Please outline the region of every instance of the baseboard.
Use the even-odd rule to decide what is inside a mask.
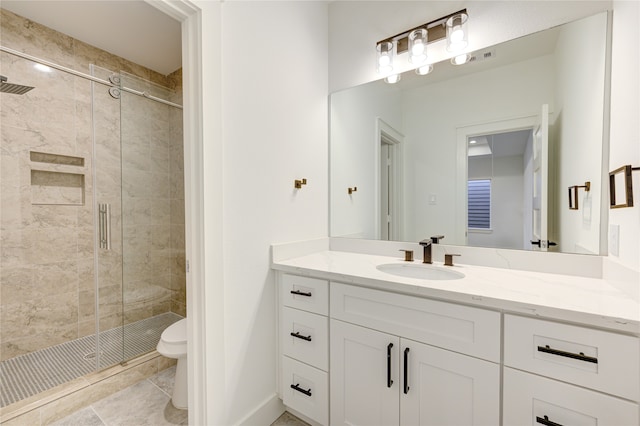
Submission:
[[[270,425],[285,412],[285,408],[282,402],[276,393],[274,393],[266,399],[250,413],[237,423],[238,426],[261,426]]]

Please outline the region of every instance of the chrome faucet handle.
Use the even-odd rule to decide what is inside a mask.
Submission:
[[[440,240],[445,238],[444,235],[438,235],[434,236],[431,236],[430,238],[433,244],[438,244]]]
[[[447,266],[454,266],[453,261],[453,256],[460,256],[460,254],[445,254],[445,258],[444,265]]]

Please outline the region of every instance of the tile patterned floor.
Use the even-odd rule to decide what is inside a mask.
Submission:
[[[187,410],[177,410],[170,402],[175,372],[174,366],[103,399],[60,420],[52,425],[61,426],[144,426],[188,425]]]
[[[271,426],[309,426],[308,423],[304,422],[291,414],[286,412],[276,420]]]
[[[170,401],[173,388],[173,381],[175,373],[175,365],[145,380],[139,382],[123,390],[103,399],[52,424],[52,426],[151,426],[188,425],[187,411],[174,408]],[[310,426],[289,413],[286,412],[270,426]]]

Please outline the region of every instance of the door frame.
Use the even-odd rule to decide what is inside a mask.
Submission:
[[[188,407],[190,424],[221,424],[225,422],[224,313],[224,289],[222,260],[222,210],[222,187],[218,185],[204,185],[208,182],[220,182],[222,166],[222,149],[220,117],[221,104],[219,99],[203,99],[204,78],[202,71],[205,66],[216,75],[208,75],[208,92],[220,92],[221,80],[221,24],[203,28],[202,22],[203,10],[195,3],[189,0],[144,0],[149,4],[181,23],[182,35],[184,168],[185,172],[185,242],[187,305],[187,349],[189,354],[188,373]],[[204,14],[221,22],[221,2],[212,2],[207,5]],[[203,32],[207,35],[210,52],[203,55]],[[205,107],[215,115],[208,117],[206,127],[203,116]],[[205,150],[203,141],[205,132],[209,141]],[[208,167],[204,168],[205,156]]]
[[[401,240],[404,234],[404,213],[402,208],[404,201],[403,180],[404,158],[404,135],[389,124],[379,117],[376,117],[375,128],[374,163],[374,192],[373,196],[374,202],[374,233],[375,239],[380,239],[382,222],[381,211],[381,188],[382,188],[380,167],[381,161],[381,146],[383,138],[389,146],[390,155],[395,161],[391,173],[392,187],[390,193],[393,193],[391,205],[392,217],[394,217],[392,224],[392,234],[395,240]]]
[[[456,127],[457,160],[456,165],[455,223],[455,232],[454,241],[450,244],[463,245],[467,245],[468,236],[467,229],[468,225],[467,200],[468,162],[468,145],[467,141],[469,137],[492,133],[500,133],[535,128],[538,114],[511,118],[499,119],[477,124],[473,124]]]

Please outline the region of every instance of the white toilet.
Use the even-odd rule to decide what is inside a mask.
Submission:
[[[177,359],[177,363],[173,389],[172,402],[175,407],[179,409],[187,409],[188,404],[187,389],[187,320],[185,318],[174,323],[163,331],[159,342],[157,346],[157,351],[165,357]]]

